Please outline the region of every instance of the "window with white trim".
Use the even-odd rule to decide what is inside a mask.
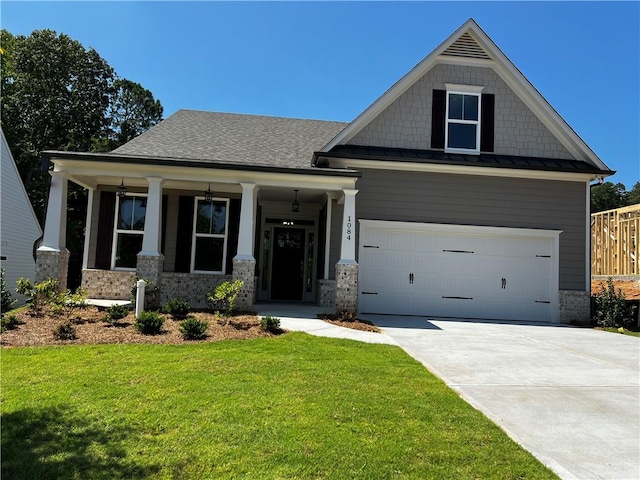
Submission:
[[[480,153],[480,147],[481,91],[483,87],[455,85],[447,84],[446,108],[445,151],[456,153]]]
[[[137,262],[137,255],[142,249],[147,202],[147,196],[139,193],[121,198],[117,197],[114,233],[114,241],[112,251],[112,269],[120,269],[135,270]]]
[[[195,197],[191,262],[191,272],[224,273],[226,261],[228,228],[229,199],[214,198],[212,202],[208,202],[202,197]]]

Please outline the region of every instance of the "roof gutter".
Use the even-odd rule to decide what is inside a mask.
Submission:
[[[49,170],[52,162],[56,159],[85,161],[90,160],[112,163],[147,165],[156,165],[182,167],[209,168],[214,169],[293,174],[327,176],[359,178],[361,173],[353,169],[319,168],[312,164],[313,168],[272,167],[256,165],[245,165],[199,160],[190,160],[168,157],[150,157],[113,154],[57,151],[42,151],[42,170]]]

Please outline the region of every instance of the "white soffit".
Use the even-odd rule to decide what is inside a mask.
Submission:
[[[589,161],[593,165],[604,170],[610,170],[602,161],[586,144],[485,33],[473,19],[469,19],[451,35],[381,96],[319,151],[327,152],[337,145],[345,144],[349,141],[430,70],[436,63],[453,63],[467,65],[477,65],[493,68],[504,81],[539,119],[558,139],[576,159]]]

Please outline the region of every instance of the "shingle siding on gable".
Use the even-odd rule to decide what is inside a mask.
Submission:
[[[451,83],[486,86],[482,93],[495,94],[495,102],[494,153],[500,154],[550,158],[574,159],[574,158],[494,71],[490,68],[442,64],[438,64],[410,88],[351,140],[349,144],[418,149],[431,149],[431,129],[432,93],[434,89],[445,89],[445,83]]]

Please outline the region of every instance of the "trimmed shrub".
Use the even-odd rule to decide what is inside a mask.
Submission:
[[[7,288],[4,278],[4,269],[0,269],[0,296],[1,294],[0,301],[1,299],[0,306],[0,312],[3,313],[9,311],[15,302],[10,292]]]
[[[206,337],[206,331],[208,327],[208,322],[203,321],[198,319],[194,317],[189,316],[180,323],[179,329],[182,335],[185,340],[198,340],[202,339]]]
[[[54,338],[58,340],[72,340],[77,339],[76,328],[70,320],[59,325],[54,329],[53,334]]]
[[[260,321],[261,327],[263,330],[268,331],[274,333],[278,332],[280,328],[280,319],[269,315],[265,315],[267,316],[262,317]]]
[[[152,335],[159,334],[162,330],[165,320],[157,311],[144,311],[135,319],[134,327],[141,333],[145,335]]]
[[[106,309],[107,315],[105,319],[108,322],[112,324],[123,318],[127,316],[129,312],[128,306],[115,304]]]
[[[170,314],[176,318],[181,319],[186,318],[190,311],[190,304],[184,300],[178,299],[171,299],[162,307],[162,312],[166,314]]]
[[[601,290],[594,295],[595,299],[595,308],[594,319],[597,325],[601,327],[628,327],[632,326],[633,320],[633,312],[630,306],[627,305],[624,294],[621,289],[616,289],[612,278],[608,277],[606,285],[601,283]]]
[[[0,321],[0,333],[6,330],[11,330],[16,328],[20,323],[16,315],[12,314],[3,315]]]

